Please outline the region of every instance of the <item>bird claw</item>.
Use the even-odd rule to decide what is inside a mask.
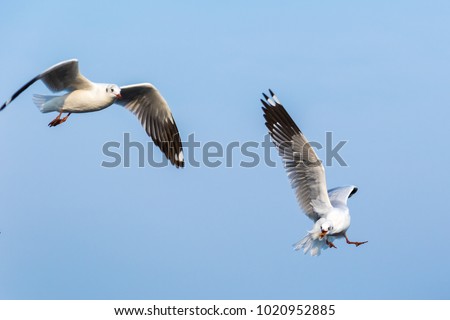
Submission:
[[[368,242],[368,241],[361,242],[357,242],[349,241],[347,238],[347,244],[353,244],[357,247]]]
[[[57,119],[52,120],[48,125],[50,127],[54,127],[64,122],[65,122],[65,120],[56,118]]]
[[[337,249],[337,248],[333,243],[333,242],[326,240],[326,244],[330,247],[328,248],[333,248]]]
[[[354,243],[356,247],[357,247],[368,242],[369,241],[366,241],[362,242],[353,242],[353,245]]]
[[[353,244],[357,247],[368,242],[368,241],[361,242],[357,242],[351,241],[349,240],[346,234],[344,235],[346,240],[347,244]]]
[[[72,113],[68,113],[65,117],[61,119],[61,114],[63,113],[60,113],[57,117],[48,124],[49,127],[54,127],[60,124],[65,122],[70,115]]]

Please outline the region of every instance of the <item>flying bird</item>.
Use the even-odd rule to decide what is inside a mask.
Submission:
[[[25,90],[40,79],[52,92],[66,91],[68,92],[60,96],[50,95],[34,95],[32,99],[42,113],[55,112],[59,113],[57,117],[49,123],[49,127],[53,127],[65,122],[72,113],[82,113],[98,111],[108,107],[115,103],[123,106],[135,114],[148,134],[173,165],[177,167],[184,167],[184,157],[179,132],[167,102],[155,87],[149,83],[136,84],[120,87],[114,84],[93,83],[80,73],[77,59],[71,59],[57,64],[39,74],[24,85],[7,100],[0,108],[0,112]],[[68,113],[63,117],[63,113]]]
[[[306,138],[282,105],[276,95],[269,89],[270,97],[263,93],[264,100],[262,100],[265,123],[273,142],[283,160],[291,185],[295,190],[297,199],[306,216],[314,222],[313,228],[309,231],[305,237],[294,245],[295,250],[303,250],[305,254],[309,252],[313,256],[320,255],[321,249],[338,248],[333,244],[333,239],[345,237],[347,244],[353,244],[357,247],[367,242],[355,242],[348,239],[346,232],[350,225],[350,215],[347,200],[357,192],[358,188],[354,186],[338,187],[327,191],[325,172],[323,165]]]

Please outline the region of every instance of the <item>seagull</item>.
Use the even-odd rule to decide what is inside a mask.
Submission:
[[[303,249],[305,254],[309,252],[313,256],[320,256],[321,249],[338,248],[333,244],[333,239],[345,237],[347,243],[357,247],[367,242],[355,242],[348,239],[346,232],[350,225],[350,215],[347,200],[359,190],[356,186],[350,186],[338,187],[327,191],[325,172],[323,165],[306,138],[282,105],[276,95],[269,89],[270,97],[263,93],[264,99],[262,100],[265,123],[273,142],[282,158],[293,189],[295,189],[296,196],[300,206],[308,218],[314,222],[313,228],[309,231],[305,237],[293,246],[296,251]]]
[[[60,96],[34,94],[33,101],[42,113],[59,112],[58,116],[48,124],[50,128],[65,122],[72,113],[81,113],[98,111],[108,107],[115,103],[123,106],[137,116],[146,132],[170,161],[177,168],[184,167],[184,157],[179,132],[167,102],[155,87],[149,83],[136,84],[120,87],[114,84],[93,83],[80,73],[77,59],[71,59],[54,65],[36,76],[18,90],[0,107],[0,112],[24,91],[38,80],[42,80],[45,85],[53,92],[66,91],[68,92]],[[68,114],[62,118],[63,112]]]

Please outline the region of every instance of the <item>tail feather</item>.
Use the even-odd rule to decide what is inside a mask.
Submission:
[[[33,101],[42,113],[52,112],[54,111],[58,111],[59,108],[57,107],[55,103],[48,102],[57,97],[59,96],[42,95],[38,94],[34,94],[33,97]]]
[[[329,247],[326,244],[323,240],[316,239],[311,235],[313,234],[308,233],[305,237],[293,245],[293,246],[296,251],[303,249],[304,254],[306,254],[309,252],[311,256],[319,256],[321,253],[321,249],[325,249]]]

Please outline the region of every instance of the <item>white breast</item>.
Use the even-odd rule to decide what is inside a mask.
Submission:
[[[340,233],[344,232],[349,228],[350,224],[350,216],[349,212],[348,207],[334,207],[328,214],[326,218],[332,222],[333,226],[333,234],[336,233]]]
[[[80,113],[87,112],[91,112],[101,110],[109,106],[114,103],[115,97],[107,93],[103,85],[96,85],[93,89],[87,90],[76,90],[66,95],[66,98],[63,105],[62,110],[64,112]]]

